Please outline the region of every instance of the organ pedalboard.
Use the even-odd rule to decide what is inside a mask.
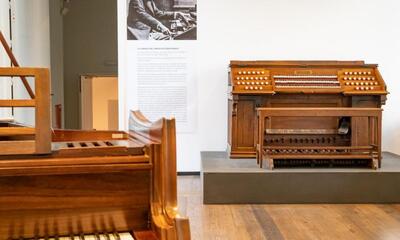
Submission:
[[[377,130],[381,128],[381,124],[375,121],[380,117],[379,113],[385,103],[387,92],[385,83],[376,64],[366,64],[362,61],[231,61],[229,75],[228,114],[228,150],[231,158],[253,158],[259,155],[258,161],[262,161],[262,153],[268,158],[278,157],[294,156],[303,158],[310,153],[321,154],[317,156],[324,161],[324,154],[331,154],[329,158],[338,157],[337,152],[349,152],[346,156],[339,155],[340,159],[350,157],[357,148],[363,158],[365,149],[372,148],[370,158],[380,164],[380,142]],[[309,144],[318,146],[317,152],[310,148]],[[279,158],[277,162],[286,161]],[[259,120],[261,115],[266,119]],[[266,128],[260,130],[260,125]],[[261,145],[264,149],[256,148]]]

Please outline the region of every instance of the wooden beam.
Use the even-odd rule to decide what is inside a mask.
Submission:
[[[383,110],[379,108],[356,108],[346,107],[342,108],[337,108],[257,108],[260,118],[271,117],[344,117],[348,116],[355,117],[377,117]]]
[[[29,141],[0,141],[0,146],[1,152],[0,150],[0,155],[22,154],[31,154],[35,153],[35,141],[27,140]]]
[[[272,159],[294,159],[292,158],[299,159],[326,159],[330,160],[337,159],[371,159],[374,157],[370,154],[320,154],[298,154],[294,156],[295,155],[285,154],[269,154],[268,157]]]
[[[0,107],[35,107],[36,103],[36,101],[34,100],[0,100]]]
[[[22,127],[0,127],[0,136],[7,136],[24,135],[30,135],[35,134],[35,130],[34,128]]]
[[[37,68],[13,67],[1,67],[0,70],[0,76],[11,77],[18,77],[20,76],[33,77],[37,78],[35,77],[39,74],[37,73],[44,70],[42,69],[47,69],[45,68]]]

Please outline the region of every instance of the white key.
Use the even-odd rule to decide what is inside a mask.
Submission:
[[[113,234],[109,234],[109,239],[112,240],[120,240],[117,238],[118,237]]]
[[[84,240],[97,240],[97,238],[93,235],[85,235],[84,238]]]
[[[119,233],[120,239],[123,240],[134,240],[133,236],[129,233]]]

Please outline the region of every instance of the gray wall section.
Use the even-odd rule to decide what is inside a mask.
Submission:
[[[63,31],[64,37],[64,80],[65,128],[80,128],[79,83],[79,76],[84,74],[109,75],[117,75],[117,0],[81,0],[79,1],[71,1],[68,6],[69,11],[64,17]]]
[[[52,95],[52,111],[53,115],[52,120],[54,127],[55,121],[54,110],[55,110],[54,106],[60,103],[64,109],[64,95],[63,86],[64,82],[63,49],[63,18],[60,12],[61,8],[61,1],[49,1],[50,31],[50,57],[51,65]]]

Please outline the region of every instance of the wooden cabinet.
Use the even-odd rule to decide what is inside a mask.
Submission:
[[[229,84],[231,88],[230,96],[228,100],[228,146],[231,158],[255,158],[258,139],[257,108],[380,108],[385,102],[387,93],[385,84],[375,64],[366,64],[362,61],[230,61]],[[340,117],[321,118],[298,117],[294,119],[282,117],[275,117],[273,125],[282,128],[289,128],[293,127],[321,129],[334,127],[338,128]],[[367,144],[368,123],[366,119],[354,117],[351,121],[352,130],[358,133],[351,136],[351,145]]]

